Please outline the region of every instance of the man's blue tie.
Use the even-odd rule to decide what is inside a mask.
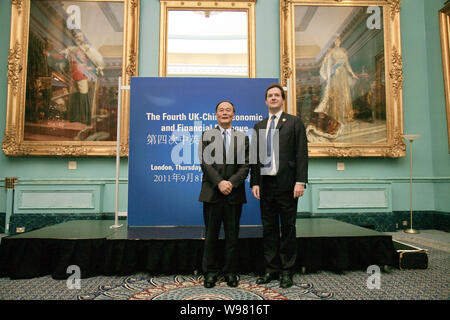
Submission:
[[[271,167],[272,151],[272,143],[275,126],[275,122],[276,116],[274,115],[272,115],[268,134],[267,135],[267,149],[268,163],[264,166],[269,168]]]

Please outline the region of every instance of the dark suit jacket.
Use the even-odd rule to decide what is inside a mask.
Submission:
[[[308,183],[308,156],[306,132],[304,125],[300,118],[283,112],[280,117],[276,129],[278,128],[279,150],[274,150],[275,154],[278,155],[277,159],[278,169],[276,177],[278,186],[281,191],[293,191],[296,182]],[[265,154],[266,142],[266,136],[262,130],[267,130],[267,118],[255,124],[252,139],[252,154],[257,153],[257,162],[255,165],[252,159],[250,187],[257,185],[262,186],[261,176],[262,158],[261,160],[260,148],[263,148],[262,153]]]
[[[229,204],[241,204],[246,202],[245,187],[245,180],[248,175],[249,169],[249,139],[245,134],[232,128],[230,145],[226,160],[224,154],[223,139],[219,127],[216,128],[205,131],[202,135],[202,139],[199,144],[199,159],[201,159],[201,167],[203,172],[202,185],[199,200],[200,202],[215,203],[224,198]],[[233,185],[233,191],[227,196],[223,195],[218,188],[218,183],[223,180],[229,180]]]

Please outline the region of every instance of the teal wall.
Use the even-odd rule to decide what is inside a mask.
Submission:
[[[425,6],[425,23],[427,50],[427,62],[428,72],[433,75],[428,81],[430,123],[432,123],[431,130],[431,135],[433,158],[433,164],[434,176],[439,177],[450,177],[450,157],[448,152],[447,125],[445,115],[442,110],[445,105],[445,97],[442,93],[444,90],[441,49],[440,43],[439,22],[437,18],[438,14],[436,13],[442,6],[441,1],[429,1]],[[449,211],[450,195],[450,189],[447,183],[437,183],[435,186],[435,192],[436,210],[445,211]]]
[[[404,79],[403,88],[404,132],[422,135],[414,144],[414,190],[415,196],[414,211],[429,211],[450,212],[450,158],[447,142],[446,118],[439,31],[438,10],[443,6],[444,0],[403,0],[401,6],[402,51]],[[400,159],[377,158],[345,159],[311,159],[309,175],[311,184],[299,206],[299,212],[309,213],[316,205],[313,191],[321,186],[335,188],[350,186],[359,186],[364,189],[376,185],[388,185],[390,201],[389,211],[409,211],[409,145],[408,156]],[[65,185],[88,185],[93,184],[101,186],[101,212],[114,213],[115,158],[12,157],[7,157],[0,153],[0,181],[7,177],[19,177],[19,184],[36,185],[43,184],[52,186],[55,191]],[[256,77],[280,77],[280,69],[279,2],[272,0],[258,0],[256,4]],[[140,33],[139,76],[158,76],[159,34],[159,0],[141,0]],[[0,100],[0,140],[3,141],[6,112],[7,66],[9,35],[9,28],[0,28],[0,41],[4,44],[0,49]],[[120,211],[126,211],[128,166],[127,159],[121,159],[120,173],[121,181]],[[0,1],[0,18],[4,26],[10,25],[11,1]],[[0,182],[0,215],[6,212],[6,191]],[[78,170],[68,170],[68,160],[77,160]],[[345,162],[345,171],[336,171],[337,162]],[[338,209],[336,213],[348,212],[346,208]]]

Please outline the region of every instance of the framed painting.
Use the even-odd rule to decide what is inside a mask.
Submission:
[[[447,1],[445,6],[439,12],[440,25],[441,43],[442,55],[443,69],[444,81],[445,95],[446,107],[447,123],[448,145],[448,149],[450,154],[450,3]]]
[[[402,90],[403,75],[402,68],[400,29],[400,0],[280,0],[281,50],[281,82],[288,88],[287,111],[302,118],[306,126],[310,157],[387,157],[396,158],[405,156],[406,145],[403,139]]]
[[[122,76],[122,85],[128,84],[131,77],[137,75],[139,27],[139,0],[80,0],[76,1],[56,0],[12,0],[12,7],[10,47],[8,61],[8,81],[6,127],[2,150],[7,156],[112,156],[116,155],[118,111],[118,79]],[[121,116],[120,123],[121,129],[120,154],[125,157],[128,153],[129,92],[124,90],[122,94]]]
[[[191,76],[198,77],[255,77],[256,71],[255,32],[255,5],[258,0],[239,0],[231,1],[225,0],[203,1],[160,0],[160,37],[159,76],[163,77],[170,76],[187,77]]]

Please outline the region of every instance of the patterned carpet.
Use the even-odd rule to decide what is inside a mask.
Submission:
[[[429,253],[429,265],[427,270],[404,270],[392,269],[380,274],[380,289],[369,289],[367,283],[370,275],[364,271],[343,272],[339,274],[324,271],[315,273],[295,274],[294,279],[295,285],[288,289],[281,289],[277,280],[265,285],[257,285],[255,275],[241,275],[239,288],[230,288],[222,280],[213,289],[204,289],[202,275],[171,275],[154,277],[144,273],[128,276],[94,277],[81,280],[80,289],[68,289],[66,280],[55,280],[48,276],[31,279],[12,280],[8,278],[0,278],[0,300],[7,300],[267,300],[422,300],[450,300],[450,241],[429,239],[423,236],[394,233],[394,239],[427,249]]]
[[[225,282],[220,280],[214,288],[206,289],[203,286],[203,276],[186,276],[179,275],[173,276],[145,278],[129,277],[124,279],[122,283],[115,286],[102,286],[99,291],[91,295],[85,295],[77,296],[78,299],[111,300],[297,300],[328,299],[333,297],[332,293],[315,289],[312,283],[301,282],[288,289],[280,289],[277,280],[265,286],[260,286],[255,283],[255,277],[245,276],[241,276],[240,285],[236,288],[231,288],[227,286]]]

